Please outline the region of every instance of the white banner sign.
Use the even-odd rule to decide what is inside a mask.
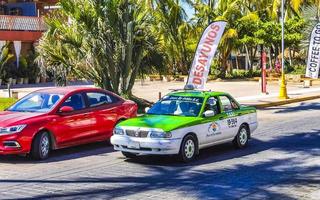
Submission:
[[[317,79],[319,76],[320,58],[320,23],[318,23],[314,28],[311,34],[309,49],[307,66],[306,71],[306,77],[311,77],[309,78]]]
[[[198,44],[194,59],[189,74],[187,85],[193,85],[197,89],[204,89],[204,85],[207,80],[212,60],[215,54],[217,49],[223,33],[227,23],[224,21],[218,21],[210,24],[205,30]]]

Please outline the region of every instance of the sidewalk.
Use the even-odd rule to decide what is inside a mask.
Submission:
[[[248,105],[252,105],[256,106],[260,108],[267,106],[282,105],[280,104],[290,103],[312,99],[316,98],[320,98],[320,85],[315,85],[309,88],[303,88],[303,83],[295,83],[289,82],[287,86],[288,95],[291,99],[282,101],[278,99],[279,89],[278,82],[269,82],[267,86],[267,90],[270,94],[262,94],[259,82],[253,81],[231,81],[219,82],[211,81],[206,84],[206,90],[219,91],[227,92],[237,99],[241,104]],[[151,81],[141,83],[141,81],[137,81],[133,89],[133,94],[139,97],[147,100],[152,102],[156,102],[159,97],[160,92],[162,97],[175,89],[182,89],[184,86],[184,82],[173,82]],[[18,96],[20,98],[29,93],[39,89],[52,87],[52,84],[47,84],[43,85],[33,85],[33,87],[23,88],[16,88],[12,89]],[[4,97],[7,96],[7,91],[2,89],[0,92],[0,97]],[[86,86],[90,87],[94,87],[93,85],[87,84]],[[80,84],[81,86],[86,85],[84,84]]]
[[[297,101],[302,101],[306,98],[315,97],[320,98],[320,85],[316,85],[312,87],[308,88],[303,88],[303,83],[297,83],[289,82],[287,86],[288,96],[291,98],[288,100],[278,100],[279,91],[279,87],[278,82],[269,82],[267,86],[267,90],[269,94],[261,94],[261,86],[259,82],[253,81],[239,81],[217,82],[211,81],[206,84],[206,88],[207,90],[227,92],[237,99],[241,104],[248,105],[252,105],[256,106],[260,108],[267,106],[289,103],[298,102]],[[161,92],[161,97],[168,93],[174,89],[179,89],[184,87],[184,82],[147,82],[142,85],[141,83],[136,83],[133,92],[135,95],[153,102],[157,101],[159,96],[159,92]]]

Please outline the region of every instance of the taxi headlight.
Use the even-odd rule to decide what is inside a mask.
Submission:
[[[151,131],[150,133],[150,137],[153,138],[171,138],[172,136],[171,132],[156,131]]]
[[[113,134],[116,135],[124,135],[124,130],[118,127],[117,127],[113,130]]]
[[[17,126],[4,127],[0,127],[0,135],[11,134],[18,133],[22,131],[27,125],[15,125]]]

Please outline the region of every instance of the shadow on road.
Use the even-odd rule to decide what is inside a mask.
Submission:
[[[320,103],[314,103],[316,102],[311,103],[301,102],[301,103],[295,106],[289,106],[291,107],[283,106],[273,107],[261,109],[259,110],[273,110],[275,114],[280,113],[289,113],[303,111],[311,111],[320,110]]]
[[[172,190],[181,192],[187,197],[192,197],[200,199],[233,199],[246,198],[249,193],[252,198],[257,193],[256,199],[260,199],[266,197],[270,199],[295,199],[288,194],[284,194],[275,190],[267,190],[272,186],[284,187],[287,185],[302,185],[307,186],[313,184],[317,185],[320,184],[320,179],[308,179],[308,175],[315,171],[319,171],[319,165],[303,165],[305,159],[312,158],[320,155],[320,130],[314,130],[314,132],[293,134],[277,137],[265,142],[257,139],[253,139],[247,149],[236,150],[230,145],[221,145],[216,147],[203,150],[198,160],[190,164],[182,164],[175,162],[173,158],[151,157],[145,157],[144,159],[126,160],[128,166],[132,162],[136,165],[143,164],[147,169],[144,176],[127,175],[128,173],[122,176],[101,175],[101,177],[68,179],[55,179],[45,180],[41,179],[31,180],[0,180],[4,183],[41,184],[51,184],[76,185],[78,189],[83,185],[92,184],[91,189],[83,189],[80,191],[64,191],[42,195],[34,196],[34,198],[79,198],[85,196],[89,199],[92,198],[100,198],[109,199],[117,197],[125,197],[132,194],[151,191],[155,190],[168,191]],[[253,160],[244,164],[240,160],[247,156],[268,150],[280,151],[286,155],[286,159],[273,158]],[[230,163],[235,157],[239,163]],[[225,167],[221,167],[221,161],[225,164]],[[292,156],[293,153],[300,157]],[[98,184],[96,188],[94,184]]]
[[[0,163],[15,163],[15,164],[19,163],[23,164],[28,163],[32,164],[33,163],[45,163],[58,162],[66,160],[70,160],[80,158],[96,155],[100,155],[108,153],[114,152],[113,148],[109,142],[104,141],[106,142],[102,142],[87,144],[81,145],[79,146],[62,149],[52,151],[50,155],[49,159],[42,161],[37,161],[33,160],[28,156],[18,156],[14,155],[4,156],[0,156]]]

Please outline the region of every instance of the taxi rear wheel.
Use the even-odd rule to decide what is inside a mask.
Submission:
[[[122,154],[127,158],[131,158],[132,159],[137,157],[137,154],[132,153],[128,152],[126,152],[122,151]]]
[[[31,153],[31,157],[36,160],[43,160],[48,158],[49,156],[50,150],[50,146],[51,142],[50,141],[50,137],[48,133],[46,132],[42,132],[38,134],[37,134],[34,139],[32,145]]]
[[[234,139],[233,144],[234,144],[236,148],[245,148],[243,147],[247,146],[249,137],[249,130],[247,126],[246,125],[242,125],[239,129],[238,133]]]
[[[189,134],[191,135],[187,135],[183,140],[180,149],[179,155],[179,159],[183,162],[189,162],[195,159],[196,155],[197,155],[198,149],[196,138],[193,135]]]

